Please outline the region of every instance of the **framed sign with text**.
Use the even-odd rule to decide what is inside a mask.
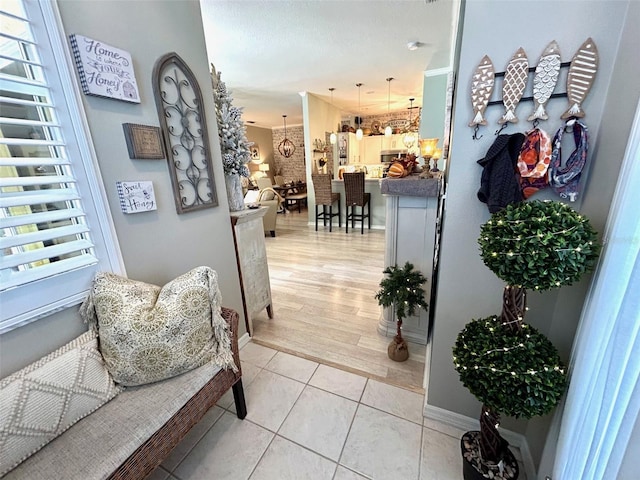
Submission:
[[[128,123],[124,123],[123,126],[127,147],[130,159],[164,159],[165,157],[161,135],[160,127]]]
[[[128,214],[145,212],[157,210],[157,206],[152,181],[117,181],[116,185],[122,212]]]
[[[83,92],[88,95],[92,95],[135,103],[140,103],[140,98],[133,68],[131,55],[125,51],[81,35],[73,34],[69,36],[75,62]]]

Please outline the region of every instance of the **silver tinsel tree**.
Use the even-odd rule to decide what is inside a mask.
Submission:
[[[248,177],[250,172],[246,164],[251,160],[250,148],[254,143],[247,140],[244,123],[242,119],[242,108],[233,106],[231,92],[227,90],[225,83],[220,78],[220,73],[217,73],[212,64],[212,78],[214,86],[214,95],[219,136],[221,148],[223,165],[225,175],[237,175]]]

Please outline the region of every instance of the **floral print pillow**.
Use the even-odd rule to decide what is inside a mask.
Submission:
[[[208,267],[198,267],[161,287],[129,279],[110,273],[98,273],[95,278],[90,293],[81,308],[81,316],[98,331],[101,352],[107,368],[117,383],[126,386],[135,386],[166,379],[213,361],[221,367],[234,369],[228,325],[220,314],[221,301],[216,272]]]

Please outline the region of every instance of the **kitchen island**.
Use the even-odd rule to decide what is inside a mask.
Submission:
[[[382,195],[380,186],[381,178],[365,178],[365,192],[371,195],[370,205],[371,209],[371,229],[384,229],[386,221],[386,208],[385,199]],[[342,216],[341,220],[344,227],[346,218],[344,181],[340,179],[334,179],[332,182],[332,191],[340,194]],[[358,213],[361,207],[357,207]]]

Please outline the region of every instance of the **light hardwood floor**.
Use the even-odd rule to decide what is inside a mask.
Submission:
[[[377,331],[381,310],[374,297],[383,274],[385,234],[383,230],[366,230],[361,236],[359,228],[346,234],[344,226],[339,229],[336,224],[331,233],[320,224],[318,232],[308,223],[306,209],[300,214],[296,211],[285,214],[278,214],[276,238],[265,236],[271,283],[274,319],[269,319],[265,310],[253,318],[253,342],[392,384],[422,392],[425,355],[425,346],[409,343],[410,359],[404,362],[394,362],[387,357],[387,346],[392,338],[380,335]]]

